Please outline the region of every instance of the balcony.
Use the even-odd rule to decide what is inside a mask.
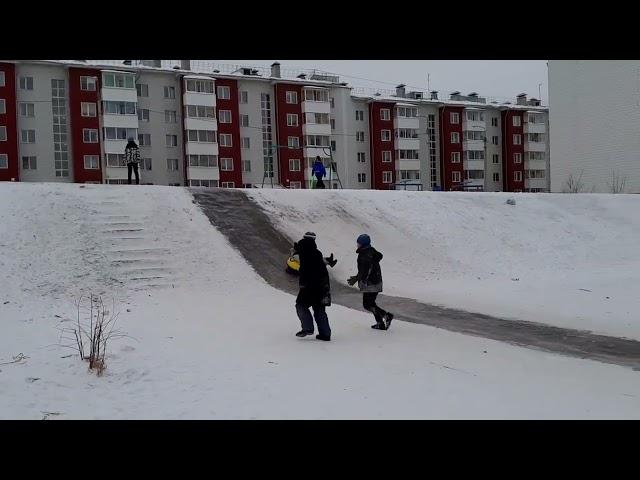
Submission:
[[[203,118],[189,117],[185,117],[184,122],[184,126],[185,130],[210,130],[217,131],[217,122],[215,118]]]
[[[219,167],[204,167],[188,166],[188,178],[191,180],[213,180],[220,181],[220,172]]]
[[[547,148],[547,146],[545,142],[530,142],[528,141],[524,143],[524,151],[542,152],[546,152]]]
[[[462,144],[463,146],[463,150],[468,151],[466,150],[483,151],[485,150],[485,141],[483,140],[463,140]]]
[[[305,146],[303,152],[305,158],[309,157],[314,158],[319,155],[322,158],[330,158],[330,147],[325,147]]]
[[[310,113],[322,113],[329,114],[331,109],[329,101],[318,101],[304,100],[301,105],[302,112],[305,113],[309,112]]]
[[[125,162],[125,164],[119,167],[107,166],[105,170],[105,179],[110,180],[128,180],[128,169]],[[139,168],[140,183],[144,183],[143,182],[144,171]],[[132,180],[135,181],[135,177],[136,176],[132,175]]]
[[[463,164],[465,170],[484,170],[485,168],[485,160],[465,160]]]
[[[103,142],[104,152],[107,153],[124,154],[126,146],[128,142],[125,138],[124,140],[104,140]]]
[[[137,102],[137,92],[135,88],[120,88],[104,87],[104,85],[101,89],[101,100],[106,101],[116,101]]]
[[[190,142],[185,143],[185,149],[186,155],[219,155],[219,148],[218,143],[191,142]]]
[[[525,159],[524,164],[524,169],[527,170],[546,170],[547,168],[547,161],[545,160],[533,160]]]
[[[183,97],[183,105],[209,106],[216,107],[216,95],[211,93],[184,92]]]
[[[419,118],[415,117],[400,117],[396,116],[393,121],[394,129],[404,128],[413,129],[419,129]]]
[[[329,123],[325,124],[305,123],[303,126],[303,135],[316,135],[331,136],[331,126]]]
[[[529,122],[524,124],[524,132],[525,134],[532,133],[546,133],[546,124],[544,123],[531,123]]]
[[[111,127],[130,128],[137,129],[139,125],[137,115],[113,114],[103,114],[103,127]]]
[[[420,150],[420,138],[408,138],[397,137],[395,140],[395,150]]]
[[[486,124],[484,120],[480,121],[481,120],[467,120],[465,116],[462,123],[463,130],[482,131],[486,131]]]
[[[541,188],[546,189],[547,187],[547,179],[545,178],[541,178],[529,179],[525,178],[525,188]]]
[[[418,172],[421,168],[420,160],[419,159],[413,160],[401,160],[397,159],[395,163],[396,163],[396,170],[418,170]]]

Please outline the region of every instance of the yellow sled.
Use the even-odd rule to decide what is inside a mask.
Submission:
[[[299,272],[300,264],[299,257],[297,254],[291,253],[287,260],[287,266],[286,271],[289,273],[294,274],[298,274]]]

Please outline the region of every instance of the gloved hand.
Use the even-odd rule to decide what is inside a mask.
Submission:
[[[358,280],[357,274],[356,276],[352,276],[347,279],[347,283],[351,286],[353,286]]]
[[[330,255],[331,256],[326,258],[327,262],[332,268],[336,265],[337,261],[337,260],[334,259],[334,255],[333,253]]]

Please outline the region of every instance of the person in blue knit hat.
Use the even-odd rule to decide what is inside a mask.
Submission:
[[[358,288],[363,294],[363,307],[374,315],[377,323],[371,327],[378,330],[388,330],[394,317],[392,313],[388,312],[377,306],[376,301],[377,296],[383,289],[382,273],[380,263],[383,257],[382,253],[378,252],[371,244],[371,240],[368,234],[361,234],[357,239],[357,251],[358,255],[357,262],[358,273],[347,280],[347,283],[352,286],[358,283]]]

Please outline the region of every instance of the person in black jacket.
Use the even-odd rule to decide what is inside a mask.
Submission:
[[[331,336],[331,332],[326,311],[326,307],[331,305],[330,282],[325,260],[316,245],[314,232],[307,232],[301,240],[297,242],[295,247],[300,258],[299,281],[299,291],[296,301],[296,311],[303,327],[295,336],[302,337],[314,334],[314,317],[318,328],[318,334],[316,338],[320,340],[329,341]],[[308,309],[313,308],[313,317]]]
[[[384,330],[388,329],[394,317],[392,313],[388,312],[377,306],[376,301],[377,296],[383,289],[382,274],[380,265],[383,255],[371,246],[371,240],[368,234],[362,234],[357,239],[357,249],[358,257],[357,262],[358,274],[349,278],[347,282],[351,287],[357,282],[360,290],[363,294],[363,307],[374,315],[376,322],[372,327],[373,329]]]
[[[127,163],[128,171],[128,184],[132,184],[132,169],[135,174],[136,184],[139,185],[139,178],[138,163],[140,159],[140,155],[139,148],[135,141],[134,141],[133,137],[129,137],[128,142],[125,149],[125,159]]]

